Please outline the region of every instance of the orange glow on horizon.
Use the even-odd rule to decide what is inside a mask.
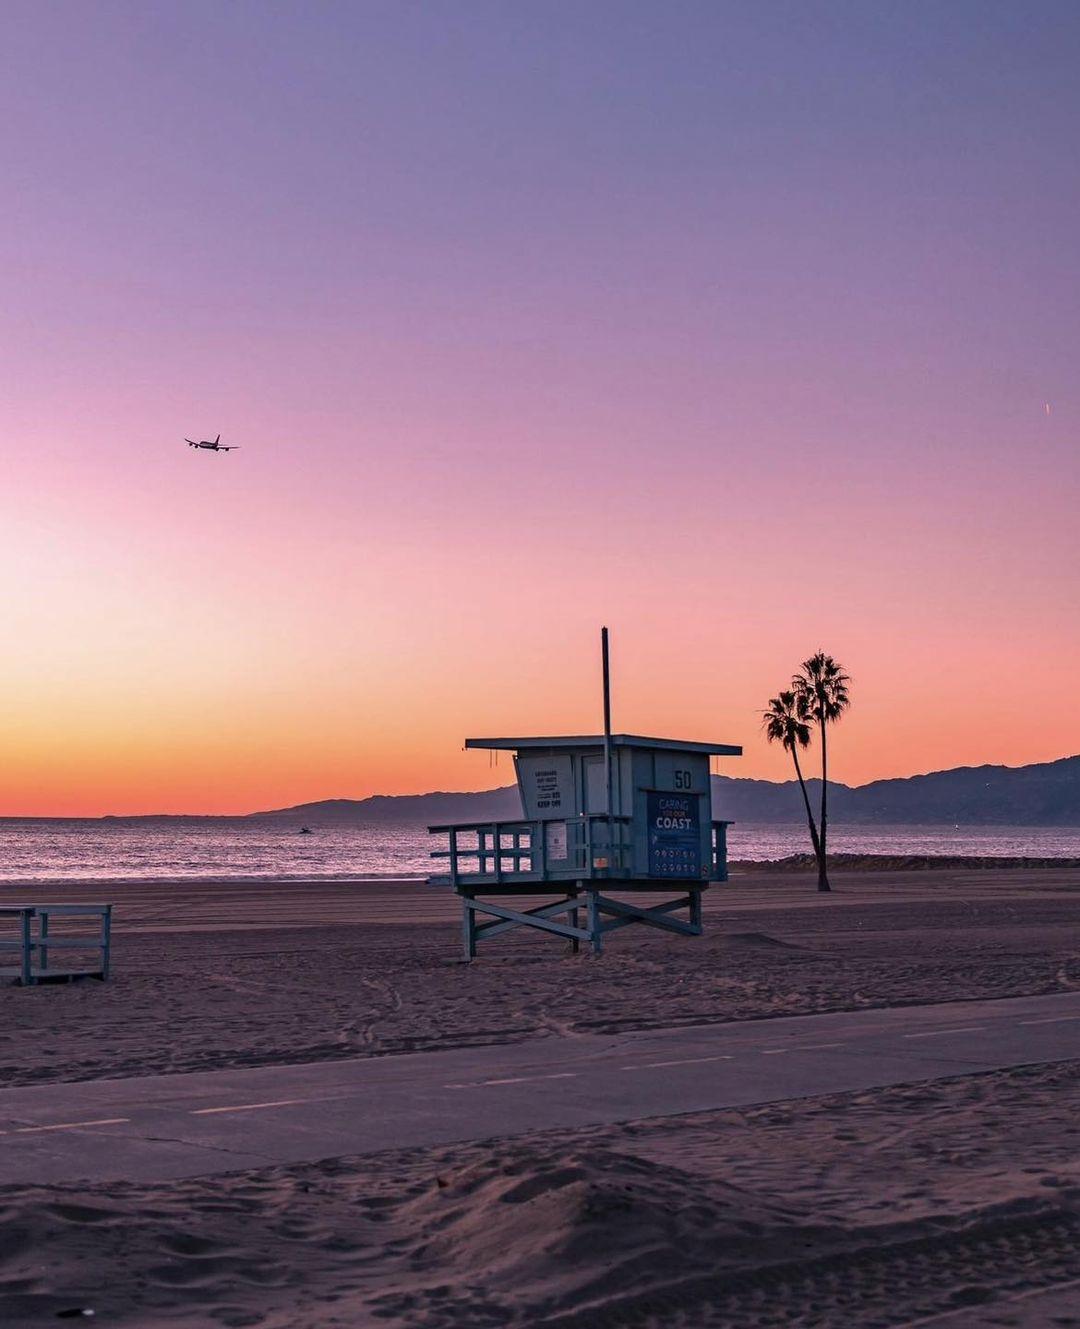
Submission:
[[[241,522],[239,479],[188,474],[169,457],[170,522],[69,502],[48,521],[9,514],[6,563],[32,567],[33,575],[9,589],[8,612],[19,647],[2,665],[7,757],[0,772],[0,811],[7,816],[246,812],[326,798],[489,788],[512,781],[512,766],[460,748],[469,734],[578,732],[599,727],[598,623],[604,616],[613,632],[615,724],[621,730],[742,743],[746,755],[720,764],[726,775],[790,779],[788,756],[762,741],[758,711],[818,644],[833,652],[854,676],[854,705],[831,745],[831,775],[848,784],[958,765],[1052,760],[1080,747],[1070,674],[1080,643],[1075,617],[1053,613],[1054,581],[1013,592],[1008,642],[996,612],[1003,580],[957,575],[986,554],[951,536],[952,583],[931,573],[947,556],[939,547],[889,554],[886,510],[848,529],[847,542],[824,562],[824,582],[843,589],[820,607],[789,586],[794,550],[774,528],[766,545],[752,520],[711,530],[703,521],[665,532],[662,552],[620,548],[621,516],[568,540],[565,526],[535,517],[528,530],[449,528],[404,514],[355,531],[340,517],[312,522],[299,503],[269,506]],[[287,559],[279,556],[279,531],[293,521]],[[750,568],[740,577],[718,575],[717,566]]]

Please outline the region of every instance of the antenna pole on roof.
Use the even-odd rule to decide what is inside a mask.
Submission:
[[[613,811],[613,779],[611,737],[611,706],[608,627],[603,626],[601,630],[604,726],[604,750],[607,802],[607,810],[609,821],[609,857],[612,851],[610,828]]]

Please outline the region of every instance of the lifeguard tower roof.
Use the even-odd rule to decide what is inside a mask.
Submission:
[[[489,750],[570,749],[603,748],[605,740],[603,735],[573,736],[469,738],[465,742],[465,748]],[[741,745],[675,740],[625,734],[613,734],[610,741],[613,747],[649,748],[716,755],[741,756],[743,751]]]

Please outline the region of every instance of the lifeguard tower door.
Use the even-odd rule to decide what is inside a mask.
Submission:
[[[587,755],[583,757],[584,777],[584,812],[591,814],[606,814],[614,809],[609,809],[607,805],[606,770],[603,755]]]

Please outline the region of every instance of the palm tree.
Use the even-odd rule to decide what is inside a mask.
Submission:
[[[819,838],[798,756],[798,749],[808,747],[810,742],[810,715],[805,694],[798,689],[781,692],[769,702],[763,714],[763,725],[768,742],[780,742],[791,754],[803,799],[815,856],[819,863],[819,876],[821,856]]]
[[[818,891],[831,890],[827,872],[827,726],[838,721],[850,705],[849,686],[851,679],[833,658],[819,650],[804,663],[801,670],[792,680],[792,689],[801,697],[809,720],[818,724],[821,743],[822,776],[820,818]]]

